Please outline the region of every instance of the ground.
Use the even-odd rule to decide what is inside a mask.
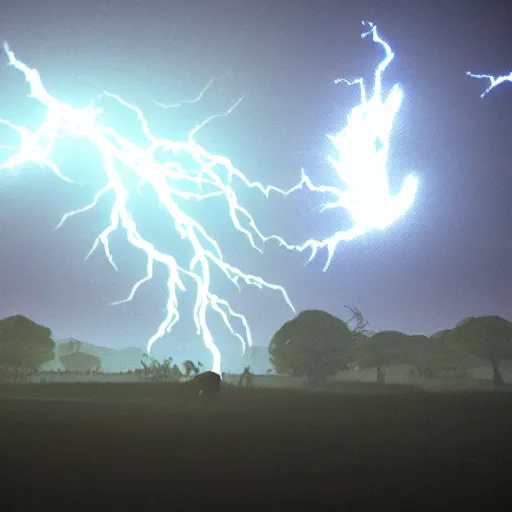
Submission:
[[[499,503],[509,492],[509,468],[512,461],[512,394],[507,392],[431,393],[404,387],[391,387],[378,393],[375,387],[348,388],[344,394],[285,390],[224,388],[220,402],[206,407],[181,401],[179,385],[140,384],[35,384],[22,386],[0,385],[0,451],[1,511],[34,510],[43,503],[54,510],[91,508],[102,510],[146,510],[155,505],[173,509],[201,510],[219,505],[225,510],[299,510],[304,509],[349,510],[391,506],[406,510],[437,506],[458,511],[469,505],[480,509]]]

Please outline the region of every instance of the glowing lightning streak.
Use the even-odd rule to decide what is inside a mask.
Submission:
[[[171,105],[161,103],[155,101],[154,103],[159,106],[165,109],[169,109],[176,108],[182,106],[186,104],[192,104],[196,103],[201,100],[204,95],[208,90],[213,83],[212,79],[204,88],[195,99],[191,100],[183,100],[175,104],[169,104]]]
[[[510,74],[497,77],[497,78],[493,76],[489,75],[479,74],[474,74],[468,70],[465,74],[471,77],[481,79],[487,79],[490,81],[490,85],[488,87],[480,96],[482,98],[488,93],[495,87],[507,81],[512,82],[512,71]]]
[[[263,278],[247,274],[226,262],[218,244],[196,220],[186,214],[176,202],[177,198],[200,201],[219,196],[226,200],[234,227],[246,236],[253,247],[261,251],[255,244],[255,235],[264,240],[248,211],[241,206],[231,184],[233,177],[237,177],[248,187],[257,189],[268,196],[271,190],[286,195],[300,187],[302,182],[288,191],[251,182],[227,158],[209,153],[195,141],[194,136],[213,116],[194,129],[185,143],[160,139],[152,134],[141,110],[107,91],[103,93],[137,114],[143,131],[149,142],[149,148],[143,149],[131,143],[111,128],[101,126],[97,121],[103,110],[92,106],[82,109],[75,109],[51,96],[43,85],[39,73],[18,60],[5,42],[4,47],[10,64],[23,73],[30,87],[30,96],[46,107],[47,116],[35,132],[0,118],[0,123],[17,132],[21,139],[19,151],[0,165],[0,170],[9,170],[31,162],[50,168],[60,179],[71,182],[60,170],[50,156],[57,137],[67,136],[89,140],[103,156],[103,166],[108,180],[106,185],[98,191],[90,204],[80,209],[66,213],[58,224],[57,229],[71,216],[93,209],[101,197],[111,191],[114,195],[110,223],[96,239],[86,258],[101,244],[111,265],[117,270],[109,246],[109,237],[120,225],[125,230],[128,241],[147,255],[146,275],[135,284],[125,302],[131,300],[140,286],[152,278],[154,263],[163,263],[169,272],[167,284],[168,296],[166,317],[148,343],[148,353],[154,343],[173,327],[179,319],[177,291],[186,291],[181,277],[191,278],[197,286],[197,297],[194,308],[194,321],[198,333],[213,356],[212,370],[220,374],[221,357],[208,326],[206,316],[208,309],[215,311],[223,320],[229,331],[240,339],[245,351],[245,342],[252,345],[250,329],[244,316],[234,311],[228,302],[211,292],[211,266],[216,266],[238,289],[240,281],[252,286],[280,291],[290,308],[295,311],[286,292],[281,286],[266,282]],[[116,163],[122,164],[139,176],[139,187],[147,182],[157,195],[160,204],[174,221],[175,228],[182,238],[190,241],[194,254],[187,269],[180,266],[172,255],[163,253],[141,235],[127,205],[129,193],[116,167]],[[200,170],[189,170],[172,161],[161,165],[153,158],[156,149],[173,154],[183,153],[191,155]],[[235,331],[231,323],[234,318],[240,320],[245,330],[245,338]],[[228,171],[228,180],[225,184],[214,170],[221,165]],[[196,186],[199,192],[188,192],[178,187],[179,182],[187,182]],[[248,221],[250,229],[242,227],[240,216]],[[214,191],[202,192],[208,186]]]
[[[328,248],[328,258],[324,270],[328,268],[338,242],[351,240],[371,230],[385,228],[406,212],[414,200],[418,179],[407,176],[399,193],[393,197],[389,192],[386,169],[390,134],[394,118],[402,99],[400,88],[396,84],[385,101],[381,101],[381,74],[394,57],[389,46],[377,36],[376,27],[370,23],[371,30],[362,34],[363,38],[372,32],[374,41],[385,47],[386,56],[375,72],[374,95],[367,101],[363,79],[345,83],[351,85],[358,83],[361,88],[361,104],[352,110],[346,127],[337,135],[329,136],[339,153],[338,159],[328,158],[345,185],[344,191],[334,186],[314,185],[304,171],[299,183],[287,191],[248,180],[226,157],[211,154],[195,141],[194,136],[206,123],[219,116],[212,116],[191,131],[186,143],[157,138],[152,134],[141,110],[112,93],[103,93],[136,114],[150,147],[143,149],[131,143],[111,128],[103,127],[95,122],[103,110],[92,106],[78,110],[53,98],[43,86],[38,72],[17,60],[5,43],[4,48],[10,64],[23,73],[32,90],[30,95],[46,107],[48,116],[34,133],[5,119],[0,122],[18,133],[21,138],[20,150],[0,166],[0,170],[8,171],[31,162],[50,168],[61,179],[70,182],[50,157],[56,138],[64,136],[87,139],[100,151],[108,180],[89,205],[64,215],[57,228],[71,216],[93,209],[103,195],[112,191],[115,197],[109,224],[96,239],[87,257],[101,244],[110,263],[117,271],[109,246],[109,236],[121,225],[126,232],[128,241],[147,255],[146,276],[137,282],[124,302],[131,300],[140,286],[152,278],[154,262],[165,264],[169,272],[166,317],[148,343],[148,353],[154,342],[170,331],[179,319],[177,290],[186,291],[181,277],[190,277],[197,285],[197,297],[194,309],[195,327],[213,356],[213,371],[220,373],[220,355],[206,321],[206,313],[209,308],[219,314],[230,331],[241,340],[245,351],[245,340],[251,346],[250,330],[244,316],[235,312],[229,304],[211,292],[211,265],[221,270],[228,279],[239,288],[239,282],[281,292],[288,305],[294,309],[283,287],[266,282],[260,277],[246,274],[226,262],[218,245],[198,222],[181,210],[175,199],[202,201],[214,197],[223,197],[226,201],[233,226],[247,237],[252,247],[262,252],[256,245],[255,238],[263,242],[275,240],[288,249],[300,251],[311,249],[310,261],[321,247]],[[312,191],[334,195],[338,200],[323,205],[322,210],[340,207],[347,208],[355,224],[349,230],[341,231],[322,241],[310,239],[301,245],[290,245],[277,235],[263,236],[248,211],[240,205],[231,184],[235,176],[247,187],[257,189],[268,197],[271,191],[286,195],[305,186]],[[138,190],[146,183],[156,192],[160,204],[174,221],[177,232],[193,246],[194,254],[188,269],[181,267],[171,255],[163,253],[141,236],[127,206],[129,193],[116,168],[116,163],[122,164],[139,177]],[[174,162],[158,163],[153,156],[156,150],[173,154],[185,153],[193,158],[199,170],[186,169]],[[232,317],[240,320],[245,329],[245,339],[236,332],[231,323]],[[188,192],[177,186],[181,181],[195,186],[200,192]],[[227,183],[223,182],[215,171],[219,166],[228,171]],[[211,82],[200,94],[192,103],[199,100],[209,87]],[[241,218],[245,219],[250,228],[242,227]],[[202,189],[208,186],[214,190],[208,193]],[[162,106],[166,109],[180,105]],[[223,115],[228,115],[236,105]]]
[[[301,245],[292,245],[284,244],[287,248],[302,251],[311,247],[312,252],[309,261],[313,259],[319,248],[327,247],[328,256],[324,271],[328,268],[338,243],[342,241],[350,241],[372,230],[386,228],[408,211],[415,198],[418,182],[416,177],[409,175],[405,178],[401,190],[395,195],[391,195],[389,191],[386,166],[389,150],[389,140],[394,119],[402,100],[402,91],[396,83],[385,100],[381,100],[381,75],[395,57],[391,49],[378,35],[376,26],[369,22],[362,22],[370,27],[369,31],[362,34],[362,39],[372,33],[373,41],[385,48],[386,56],[376,69],[373,96],[367,100],[363,79],[358,79],[352,82],[342,79],[335,82],[344,82],[349,85],[360,84],[362,102],[351,111],[346,127],[336,135],[328,137],[338,151],[338,158],[328,157],[345,186],[343,190],[333,186],[315,186],[308,177],[303,174],[302,181],[312,191],[331,194],[337,199],[322,206],[321,210],[343,207],[350,212],[354,225],[347,230],[337,232],[325,240],[309,240]]]

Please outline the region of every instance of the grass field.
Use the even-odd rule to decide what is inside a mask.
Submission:
[[[510,506],[509,475],[512,459],[512,394],[504,392],[456,393],[445,394],[416,391],[403,387],[389,387],[385,392],[353,387],[342,394],[286,390],[223,388],[220,402],[206,407],[182,401],[180,385],[136,384],[50,384],[42,385],[0,385],[0,446],[1,510],[38,510],[42,505],[58,510],[90,509],[103,510],[147,510],[155,505],[170,510],[202,510],[219,505],[225,510],[353,510],[363,508],[433,509],[463,510],[470,506],[487,509],[505,498]]]

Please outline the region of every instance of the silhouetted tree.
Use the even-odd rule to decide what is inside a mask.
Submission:
[[[386,368],[393,364],[409,364],[413,365],[421,372],[425,366],[427,355],[433,343],[428,337],[420,335],[410,335],[397,331],[384,331],[373,334],[369,339],[363,340],[359,340],[351,351],[351,357],[356,364],[361,368],[376,368],[377,374],[377,382],[381,384],[385,384],[386,374]]]
[[[200,370],[199,368],[203,366],[202,365],[199,361],[197,367],[191,360],[187,360],[183,362],[183,365],[185,372],[186,377],[190,377],[192,373],[197,376]]]
[[[356,343],[352,332],[344,321],[322,310],[305,310],[293,319],[285,323],[272,337],[269,347],[269,353],[271,362],[275,367],[278,373],[283,373],[293,376],[301,376],[305,375],[311,384],[318,384],[323,382],[327,377],[336,373],[346,365],[349,349]]]
[[[493,380],[495,385],[499,386],[503,384],[503,378],[499,369],[500,362],[504,359],[512,358],[512,323],[498,316],[484,316],[480,317],[471,317],[462,321],[448,334],[449,338],[449,343],[462,351],[478,357],[486,358],[490,362],[493,372]]]
[[[433,338],[431,339],[439,340],[439,342],[443,343],[447,342],[452,331],[452,329],[445,329],[438,331],[429,337]]]
[[[362,313],[355,306],[351,306],[345,305],[344,307],[352,313],[352,317],[348,320],[347,325],[355,321],[355,326],[351,329],[354,336],[356,340],[360,340],[364,341],[371,335],[371,331],[368,329],[369,323],[365,319]]]
[[[473,368],[482,364],[482,359],[479,355],[464,350],[455,343],[451,341],[454,329],[445,329],[437,332],[430,336],[434,343],[434,353],[425,363],[424,374],[437,374],[439,370],[450,371],[454,372],[460,376],[464,376],[469,368]]]
[[[54,359],[54,355],[55,343],[52,338],[52,333],[50,329],[36,323],[21,315],[16,315],[4,319],[0,321],[0,366],[15,369],[15,381],[19,380],[21,370],[35,371],[43,364]]]
[[[176,374],[175,368],[171,366],[173,359],[172,357],[168,357],[161,362],[157,359],[145,354],[144,355],[141,361],[143,368],[145,381],[160,382],[170,382]]]
[[[162,362],[155,358],[151,357],[147,354],[144,354],[141,360],[142,369],[140,371],[143,373],[145,382],[172,382],[179,381],[182,376],[181,372],[176,364],[172,365],[173,357],[168,357]]]
[[[101,361],[99,357],[94,355],[83,352],[74,352],[72,353],[66,354],[59,357],[60,361],[67,371],[82,372],[90,372],[96,369],[100,366]]]
[[[182,376],[183,375],[178,366],[179,365],[174,364],[171,369],[171,381],[178,382],[179,382]]]
[[[72,338],[65,343],[60,344],[57,348],[59,355],[64,355],[76,352],[79,352],[83,344],[84,343],[76,339]]]
[[[144,381],[147,382],[149,381],[149,375],[150,371],[149,369],[149,365],[144,359],[145,356],[146,358],[146,354],[144,354],[143,358],[140,362],[143,368]]]

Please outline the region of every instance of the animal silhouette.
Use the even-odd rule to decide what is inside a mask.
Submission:
[[[220,385],[221,379],[219,374],[211,371],[206,371],[196,376],[191,380],[183,384],[185,388],[185,398],[187,401],[192,400],[203,402],[211,402],[219,399],[220,393]]]

